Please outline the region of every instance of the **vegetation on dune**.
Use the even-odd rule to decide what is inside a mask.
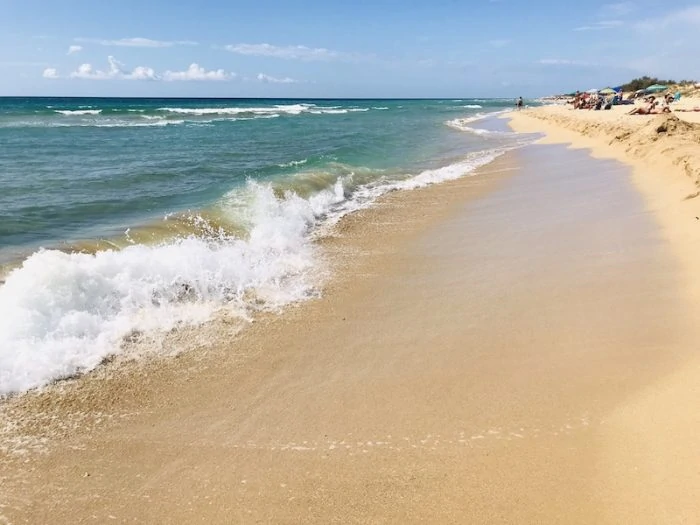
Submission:
[[[652,85],[658,84],[670,86],[672,85],[683,86],[691,86],[695,84],[695,81],[691,80],[683,80],[679,81],[671,80],[665,80],[654,77],[642,76],[643,77],[636,78],[623,85],[622,86],[623,91],[628,92],[644,89]]]

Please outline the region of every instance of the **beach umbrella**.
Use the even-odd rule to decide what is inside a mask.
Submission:
[[[645,92],[650,93],[654,93],[667,90],[668,88],[667,86],[658,84],[655,84],[650,86],[645,89]]]
[[[617,93],[616,92],[614,89],[607,87],[609,88],[605,88],[599,91],[600,94],[608,95],[613,94]]]

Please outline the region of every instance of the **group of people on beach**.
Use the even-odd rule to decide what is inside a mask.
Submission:
[[[604,110],[611,109],[613,105],[628,104],[634,104],[632,95],[625,101],[622,92],[617,92],[606,97],[598,93],[585,93],[577,92],[569,102],[573,105],[573,109]],[[659,96],[649,95],[644,97],[642,105],[637,105],[626,114],[630,115],[646,115],[667,113],[671,112],[671,104],[680,98],[680,94],[674,95],[670,93],[663,96]],[[678,111],[690,111],[682,109]]]
[[[604,97],[599,94],[581,93],[577,91],[572,101],[573,109],[606,110],[610,109],[614,105],[622,103],[622,97],[621,93],[608,97]]]
[[[644,115],[653,114],[670,113],[671,111],[669,105],[674,101],[674,96],[670,94],[663,97],[659,97],[658,99],[652,95],[644,98],[644,103],[641,105],[636,107],[626,114],[633,115]]]

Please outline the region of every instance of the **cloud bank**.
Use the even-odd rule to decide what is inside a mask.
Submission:
[[[195,63],[192,63],[186,71],[166,71],[163,75],[163,80],[168,81],[224,81],[236,77],[235,73],[227,73],[222,69],[213,70],[207,71],[202,67]]]
[[[289,60],[320,61],[331,61],[342,57],[341,53],[324,48],[311,48],[303,45],[291,46],[275,46],[267,43],[257,44],[243,44],[229,45],[223,46],[227,51],[242,55],[271,57]]]
[[[265,83],[273,83],[286,84],[299,83],[299,81],[293,79],[288,77],[280,78],[274,77],[263,73],[259,73],[256,78],[259,81]]]
[[[56,68],[45,68],[42,75],[46,79],[56,79],[63,78],[89,80],[129,80],[174,82],[183,81],[231,81],[239,76],[233,72],[227,72],[223,69],[216,69],[208,70],[196,63],[192,63],[186,70],[180,71],[167,70],[161,74],[157,73],[152,67],[138,66],[130,70],[113,56],[108,56],[107,60],[108,64],[108,69],[99,69],[88,63],[81,64],[76,70],[63,77],[59,73]],[[280,77],[259,73],[253,80],[269,84],[291,84],[300,83],[300,81],[287,77]]]

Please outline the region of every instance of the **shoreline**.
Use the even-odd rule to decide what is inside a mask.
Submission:
[[[700,216],[700,149],[700,123],[679,121],[678,115],[627,116],[619,111],[611,112],[575,110],[559,106],[546,106],[536,109],[512,113],[509,125],[515,132],[544,133],[538,144],[567,144],[570,148],[586,148],[593,157],[614,159],[632,167],[632,180],[645,199],[650,210],[662,226],[670,241],[670,245],[686,268],[688,283],[694,296],[700,299],[700,280],[696,278],[694,268],[694,254],[700,254],[700,224],[696,222]]]
[[[54,447],[45,453],[6,458],[0,517],[73,522],[91,518],[171,523],[200,519],[210,522],[289,521],[519,521],[615,522],[634,513],[632,497],[652,490],[628,494],[633,466],[620,448],[629,441],[643,458],[645,444],[628,438],[629,430],[639,428],[627,409],[685,369],[692,316],[684,315],[691,302],[682,284],[685,279],[656,220],[627,184],[626,168],[554,146],[530,146],[498,158],[469,176],[415,191],[389,193],[377,206],[343,218],[335,235],[321,244],[340,268],[320,298],[258,320],[241,333],[224,319],[208,328],[213,331],[230,330],[231,344],[119,369],[113,376],[96,374],[66,385],[64,396],[32,394],[21,409],[38,418],[23,429],[28,436],[52,430]],[[575,184],[560,175],[563,166],[575,173]],[[642,507],[635,512],[652,523],[655,515]],[[665,509],[677,500],[654,502]],[[617,463],[631,470],[609,472]],[[48,482],[60,479],[60,491]]]

